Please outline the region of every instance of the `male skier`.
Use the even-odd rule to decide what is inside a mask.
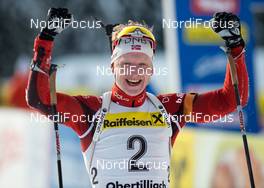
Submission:
[[[111,188],[124,187],[128,188],[169,187],[169,175],[170,151],[180,130],[185,124],[185,119],[177,119],[180,115],[200,114],[199,118],[195,118],[193,122],[205,122],[205,116],[210,116],[215,120],[234,111],[236,107],[235,96],[229,71],[229,63],[227,66],[225,80],[222,88],[204,93],[190,93],[182,94],[178,93],[166,94],[155,96],[146,92],[146,87],[153,72],[153,66],[152,62],[156,47],[156,40],[150,28],[144,24],[131,21],[127,23],[118,25],[114,29],[112,35],[112,47],[111,66],[115,80],[111,92],[104,93],[101,97],[95,96],[71,96],[57,92],[57,109],[60,114],[71,114],[62,123],[73,129],[80,138],[81,148],[88,173],[93,187],[100,188],[104,187]],[[44,28],[36,38],[34,45],[34,53],[27,90],[27,101],[30,106],[47,115],[51,115],[49,82],[50,62],[55,36],[68,26],[66,24],[61,26]],[[222,12],[214,14],[214,31],[225,40],[226,47],[230,48],[236,64],[241,102],[243,106],[248,102],[248,76],[245,63],[244,42],[241,36],[240,21],[238,17],[231,13]],[[72,16],[67,9],[59,8],[51,8],[46,19],[52,23],[55,19],[66,20],[71,20]],[[92,122],[86,121],[82,118],[76,122],[71,117],[76,115],[80,117],[96,117]],[[232,22],[231,27],[221,27],[221,22]]]

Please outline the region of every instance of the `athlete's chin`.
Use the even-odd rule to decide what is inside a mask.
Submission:
[[[145,86],[143,85],[141,86],[131,86],[125,87],[125,90],[126,94],[130,95],[131,96],[136,96],[143,92],[145,90]]]

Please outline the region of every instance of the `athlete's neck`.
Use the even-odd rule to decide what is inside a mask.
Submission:
[[[127,94],[123,91],[115,84],[114,85],[112,88],[112,93],[111,100],[116,103],[123,106],[130,107],[136,107],[141,106],[144,102],[146,98],[146,92],[145,90],[140,94],[136,96],[131,96]]]

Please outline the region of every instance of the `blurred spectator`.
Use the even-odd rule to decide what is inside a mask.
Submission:
[[[14,107],[27,108],[28,108],[25,98],[25,92],[27,84],[29,70],[29,66],[30,58],[24,55],[23,55],[19,57],[16,63],[15,70],[14,74],[13,75],[7,83],[5,89],[5,97],[7,105]]]
[[[221,159],[218,163],[214,172],[214,174],[212,180],[212,188],[246,188],[250,187],[250,183],[249,178],[247,165],[245,157],[244,149],[242,147],[241,149],[228,151],[229,152],[224,153]],[[252,164],[253,172],[254,176],[255,186],[259,188],[263,188],[264,186],[264,166],[253,151],[250,151],[250,155]]]

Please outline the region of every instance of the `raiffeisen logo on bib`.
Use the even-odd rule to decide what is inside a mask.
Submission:
[[[132,127],[139,128],[139,127],[146,128],[151,128],[166,127],[166,124],[162,115],[158,112],[148,113],[150,112],[126,112],[124,113],[107,114],[105,119],[104,121],[103,130],[105,130],[111,128],[134,128]]]
[[[159,182],[161,183],[153,182],[153,180],[140,180],[140,181],[133,183],[124,183],[124,184],[117,182],[119,181],[111,182],[107,183],[106,188],[165,188],[167,187],[165,183],[163,182],[165,181]]]

